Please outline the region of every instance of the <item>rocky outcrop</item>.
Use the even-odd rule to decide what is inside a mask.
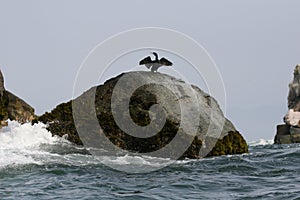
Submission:
[[[289,110],[283,119],[285,124],[277,126],[277,131],[276,135],[274,139],[275,144],[285,144],[296,143],[300,143],[300,65],[297,65],[294,70],[294,77],[292,81],[289,85],[288,104],[288,108]]]
[[[289,109],[293,109],[295,111],[300,111],[300,64],[296,66],[294,70],[294,76],[293,80],[289,85],[288,103],[288,107]]]
[[[189,143],[189,145],[179,158],[199,158],[203,156],[216,156],[230,154],[239,154],[248,152],[248,148],[245,140],[230,121],[225,118],[218,104],[215,99],[195,86],[192,87],[194,96],[188,92],[189,85],[173,77],[159,73],[145,72],[128,72],[120,75],[107,81],[102,85],[92,88],[74,100],[59,105],[49,113],[45,113],[36,120],[48,124],[47,129],[55,135],[64,136],[73,143],[99,147],[104,146],[108,143],[112,143],[118,148],[132,152],[146,153],[156,151],[165,147],[169,150],[164,152],[164,156],[172,158],[176,157],[176,149],[180,148]],[[134,130],[142,136],[138,137],[128,134],[128,130]],[[134,89],[139,79],[146,84]],[[122,108],[122,104],[127,101],[129,109],[127,111]],[[77,118],[72,116],[72,112],[76,108]],[[101,139],[97,139],[102,135],[109,140]],[[201,113],[195,116],[197,107]],[[151,130],[155,130],[157,134],[151,135]],[[101,131],[95,124],[95,122],[100,125]],[[121,81],[127,76],[130,76],[125,81]],[[159,126],[160,122],[164,122],[161,128]],[[121,125],[117,118],[121,118]],[[164,87],[169,85],[172,89]],[[81,133],[79,138],[78,130]],[[117,90],[117,86],[122,89]],[[185,119],[183,116],[185,111]],[[162,107],[155,107],[159,105]],[[183,129],[183,122],[185,125]]]
[[[2,73],[0,69],[0,96],[3,96],[4,90],[5,92],[4,83],[4,78]]]
[[[5,89],[4,84],[4,80],[3,75],[0,70],[0,128],[6,125],[6,120],[10,119],[11,120],[15,120],[21,123],[24,123],[28,121],[32,121],[35,117],[34,113],[34,109],[31,106],[21,99]]]

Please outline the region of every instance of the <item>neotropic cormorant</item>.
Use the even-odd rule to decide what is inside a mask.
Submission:
[[[164,57],[160,59],[158,59],[158,54],[155,52],[151,53],[154,54],[155,58],[155,60],[152,60],[150,56],[149,56],[145,58],[139,62],[139,65],[145,65],[149,70],[151,67],[151,72],[157,72],[158,68],[162,66],[171,66],[173,65],[172,62],[171,62],[165,58]]]

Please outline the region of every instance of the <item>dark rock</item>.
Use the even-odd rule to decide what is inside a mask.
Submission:
[[[63,103],[59,105],[49,113],[47,112],[41,116],[36,119],[38,120],[32,121],[32,123],[36,123],[39,121],[49,125],[48,126],[47,129],[54,135],[60,136],[61,137],[65,135],[69,136],[68,137],[67,139],[73,143],[80,145],[82,145],[82,143],[77,133],[72,114],[72,102],[70,101],[66,103]]]
[[[277,135],[285,135],[290,134],[290,127],[292,126],[284,124],[282,125],[278,125],[277,128]]]
[[[282,125],[278,125],[277,127],[277,131],[276,135],[274,139],[274,143],[277,144],[287,144],[291,143],[290,131],[290,127],[292,126],[284,124]]]
[[[291,136],[290,134],[286,135],[276,135],[274,140],[275,144],[290,144],[292,143]]]
[[[293,134],[295,135],[291,135],[291,143],[300,143],[300,134]]]
[[[3,96],[4,90],[5,92],[4,83],[4,78],[2,73],[0,69],[0,96]]]
[[[300,128],[298,127],[291,127],[290,129],[291,139],[291,143],[300,143]]]
[[[10,92],[9,91],[5,91],[8,97],[8,108],[7,106],[8,114],[8,118],[11,120],[15,120],[21,123],[29,122],[33,120],[35,117],[34,112],[34,108],[33,108],[23,100],[16,96]]]
[[[5,89],[4,86],[4,79],[2,74],[0,70],[0,128],[3,126],[7,125],[5,121],[9,119],[11,120],[15,120],[21,123],[29,122],[35,118],[34,111],[34,109],[28,104],[26,102]]]
[[[170,76],[158,73],[144,72],[129,72],[118,76],[107,81],[102,85],[92,88],[74,100],[69,102],[58,105],[54,110],[39,117],[38,121],[49,124],[47,128],[52,134],[62,136],[67,134],[70,141],[77,144],[88,144],[92,147],[98,147],[107,143],[113,143],[116,147],[133,152],[147,153],[159,150],[165,147],[169,150],[163,153],[165,157],[176,158],[177,154],[176,149],[189,144],[180,158],[199,158],[203,156],[216,156],[230,154],[239,154],[248,152],[248,147],[245,140],[229,120],[225,118],[216,100],[193,85],[193,90],[196,96],[192,98],[188,92],[189,85],[180,80]],[[128,80],[122,84],[122,88],[115,97],[121,103],[125,101],[130,89],[138,79],[146,82],[149,80],[158,84],[146,84],[140,87],[133,92],[129,102],[129,108],[130,120],[127,123],[126,114],[119,104],[112,104],[112,97],[116,84],[126,75],[134,75],[136,78]],[[113,112],[122,118],[125,126],[130,124],[131,120],[140,127],[148,127],[141,133],[150,137],[141,138],[130,135],[120,128],[115,120]],[[165,122],[162,128],[156,131],[158,133],[152,136],[147,131],[152,121],[158,120],[157,122],[161,121],[165,118]],[[181,115],[181,104],[188,105],[190,115],[186,116],[191,119],[186,120],[187,128],[183,129],[181,127],[182,120]],[[151,106],[158,104],[163,106],[164,112],[157,110],[151,110]],[[76,125],[74,122],[74,118],[72,114],[74,104],[79,115],[75,117]],[[200,116],[192,116],[197,106],[200,107]],[[175,85],[172,90],[166,89],[162,83],[171,85]],[[196,129],[196,133],[193,135],[193,127],[195,127],[195,121],[200,122]],[[97,139],[104,134],[108,140]],[[96,128],[95,123],[100,124],[101,130]],[[79,136],[77,131],[88,133]],[[211,131],[211,135],[207,136],[208,131]],[[173,94],[179,94],[179,98]],[[204,150],[200,151],[202,146]],[[179,139],[175,141],[175,137]]]
[[[277,128],[277,133],[275,137],[274,142],[276,144],[287,144],[296,143],[300,143],[300,129],[299,127],[295,127],[288,125],[278,125]]]
[[[290,132],[288,132],[292,135],[295,135],[300,134],[300,128],[296,127],[290,127]]]
[[[237,132],[230,131],[228,134],[221,139],[218,139],[217,143],[215,145],[212,150],[208,155],[209,156],[229,155],[236,154],[241,154],[247,152],[248,152],[248,147],[245,141],[240,133],[236,131]]]
[[[0,127],[4,125],[5,125],[5,120],[9,119],[8,118],[8,108],[9,100],[8,96],[5,91],[3,91],[1,96],[0,97],[0,120],[1,122]]]

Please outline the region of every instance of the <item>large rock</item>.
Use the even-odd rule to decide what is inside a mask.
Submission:
[[[4,86],[4,79],[2,74],[0,70],[0,128],[6,125],[6,120],[10,119],[11,120],[15,120],[21,123],[24,123],[28,121],[32,121],[35,117],[33,108],[23,100],[13,94],[5,89]]]
[[[96,138],[103,134],[109,141],[119,148],[133,152],[147,153],[156,151],[166,146],[170,146],[169,151],[164,153],[164,156],[173,158],[176,157],[176,149],[191,143],[179,158],[198,158],[204,156],[216,156],[230,154],[239,154],[248,152],[248,148],[246,142],[230,121],[225,118],[218,104],[215,99],[195,86],[190,86],[182,81],[170,76],[159,73],[145,72],[129,72],[118,76],[107,81],[102,85],[92,88],[74,100],[59,105],[49,113],[46,113],[38,118],[38,121],[49,124],[47,129],[55,135],[66,136],[72,142],[78,144],[94,144],[98,147],[106,144],[105,140],[98,141]],[[133,130],[140,130],[141,126],[143,131],[136,131],[145,136],[143,138],[139,137],[135,137],[126,133],[126,128]],[[129,113],[122,109],[122,104],[128,100],[129,106]],[[73,118],[72,113],[72,105],[76,107],[77,117]],[[146,84],[134,89],[139,79]],[[157,134],[151,135],[151,128],[157,128]],[[102,130],[100,130],[93,124],[95,121],[100,124]],[[165,123],[159,128],[155,126],[162,121]],[[155,105],[161,105],[162,109],[154,109]],[[117,118],[121,118],[122,124],[118,123]],[[187,114],[185,120],[180,116]],[[189,93],[190,88],[193,92],[194,96]],[[182,128],[182,123],[186,123],[185,128]],[[173,143],[175,137],[180,139]],[[81,133],[79,138],[77,130]],[[197,107],[201,113],[197,113]],[[126,77],[126,81],[121,81]],[[164,86],[170,86],[171,88],[167,88]],[[183,107],[186,111],[181,111]],[[127,96],[130,95],[129,101]],[[120,89],[116,91],[119,86]]]

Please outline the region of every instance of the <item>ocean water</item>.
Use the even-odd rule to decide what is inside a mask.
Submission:
[[[161,159],[126,155],[117,157],[110,157],[96,158],[81,147],[73,145],[61,138],[52,137],[43,124],[37,124],[33,126],[26,124],[21,125],[15,122],[9,122],[9,126],[4,128],[0,132],[0,199],[26,199],[30,200],[37,199],[87,199],[273,199],[300,199],[300,144],[286,145],[273,145],[272,141],[264,140],[249,143],[250,154],[217,157],[198,160],[191,160],[177,161],[169,166],[154,172],[137,174],[126,173],[107,167],[107,163],[120,166],[125,169],[132,167],[141,167],[145,168],[162,164]]]

